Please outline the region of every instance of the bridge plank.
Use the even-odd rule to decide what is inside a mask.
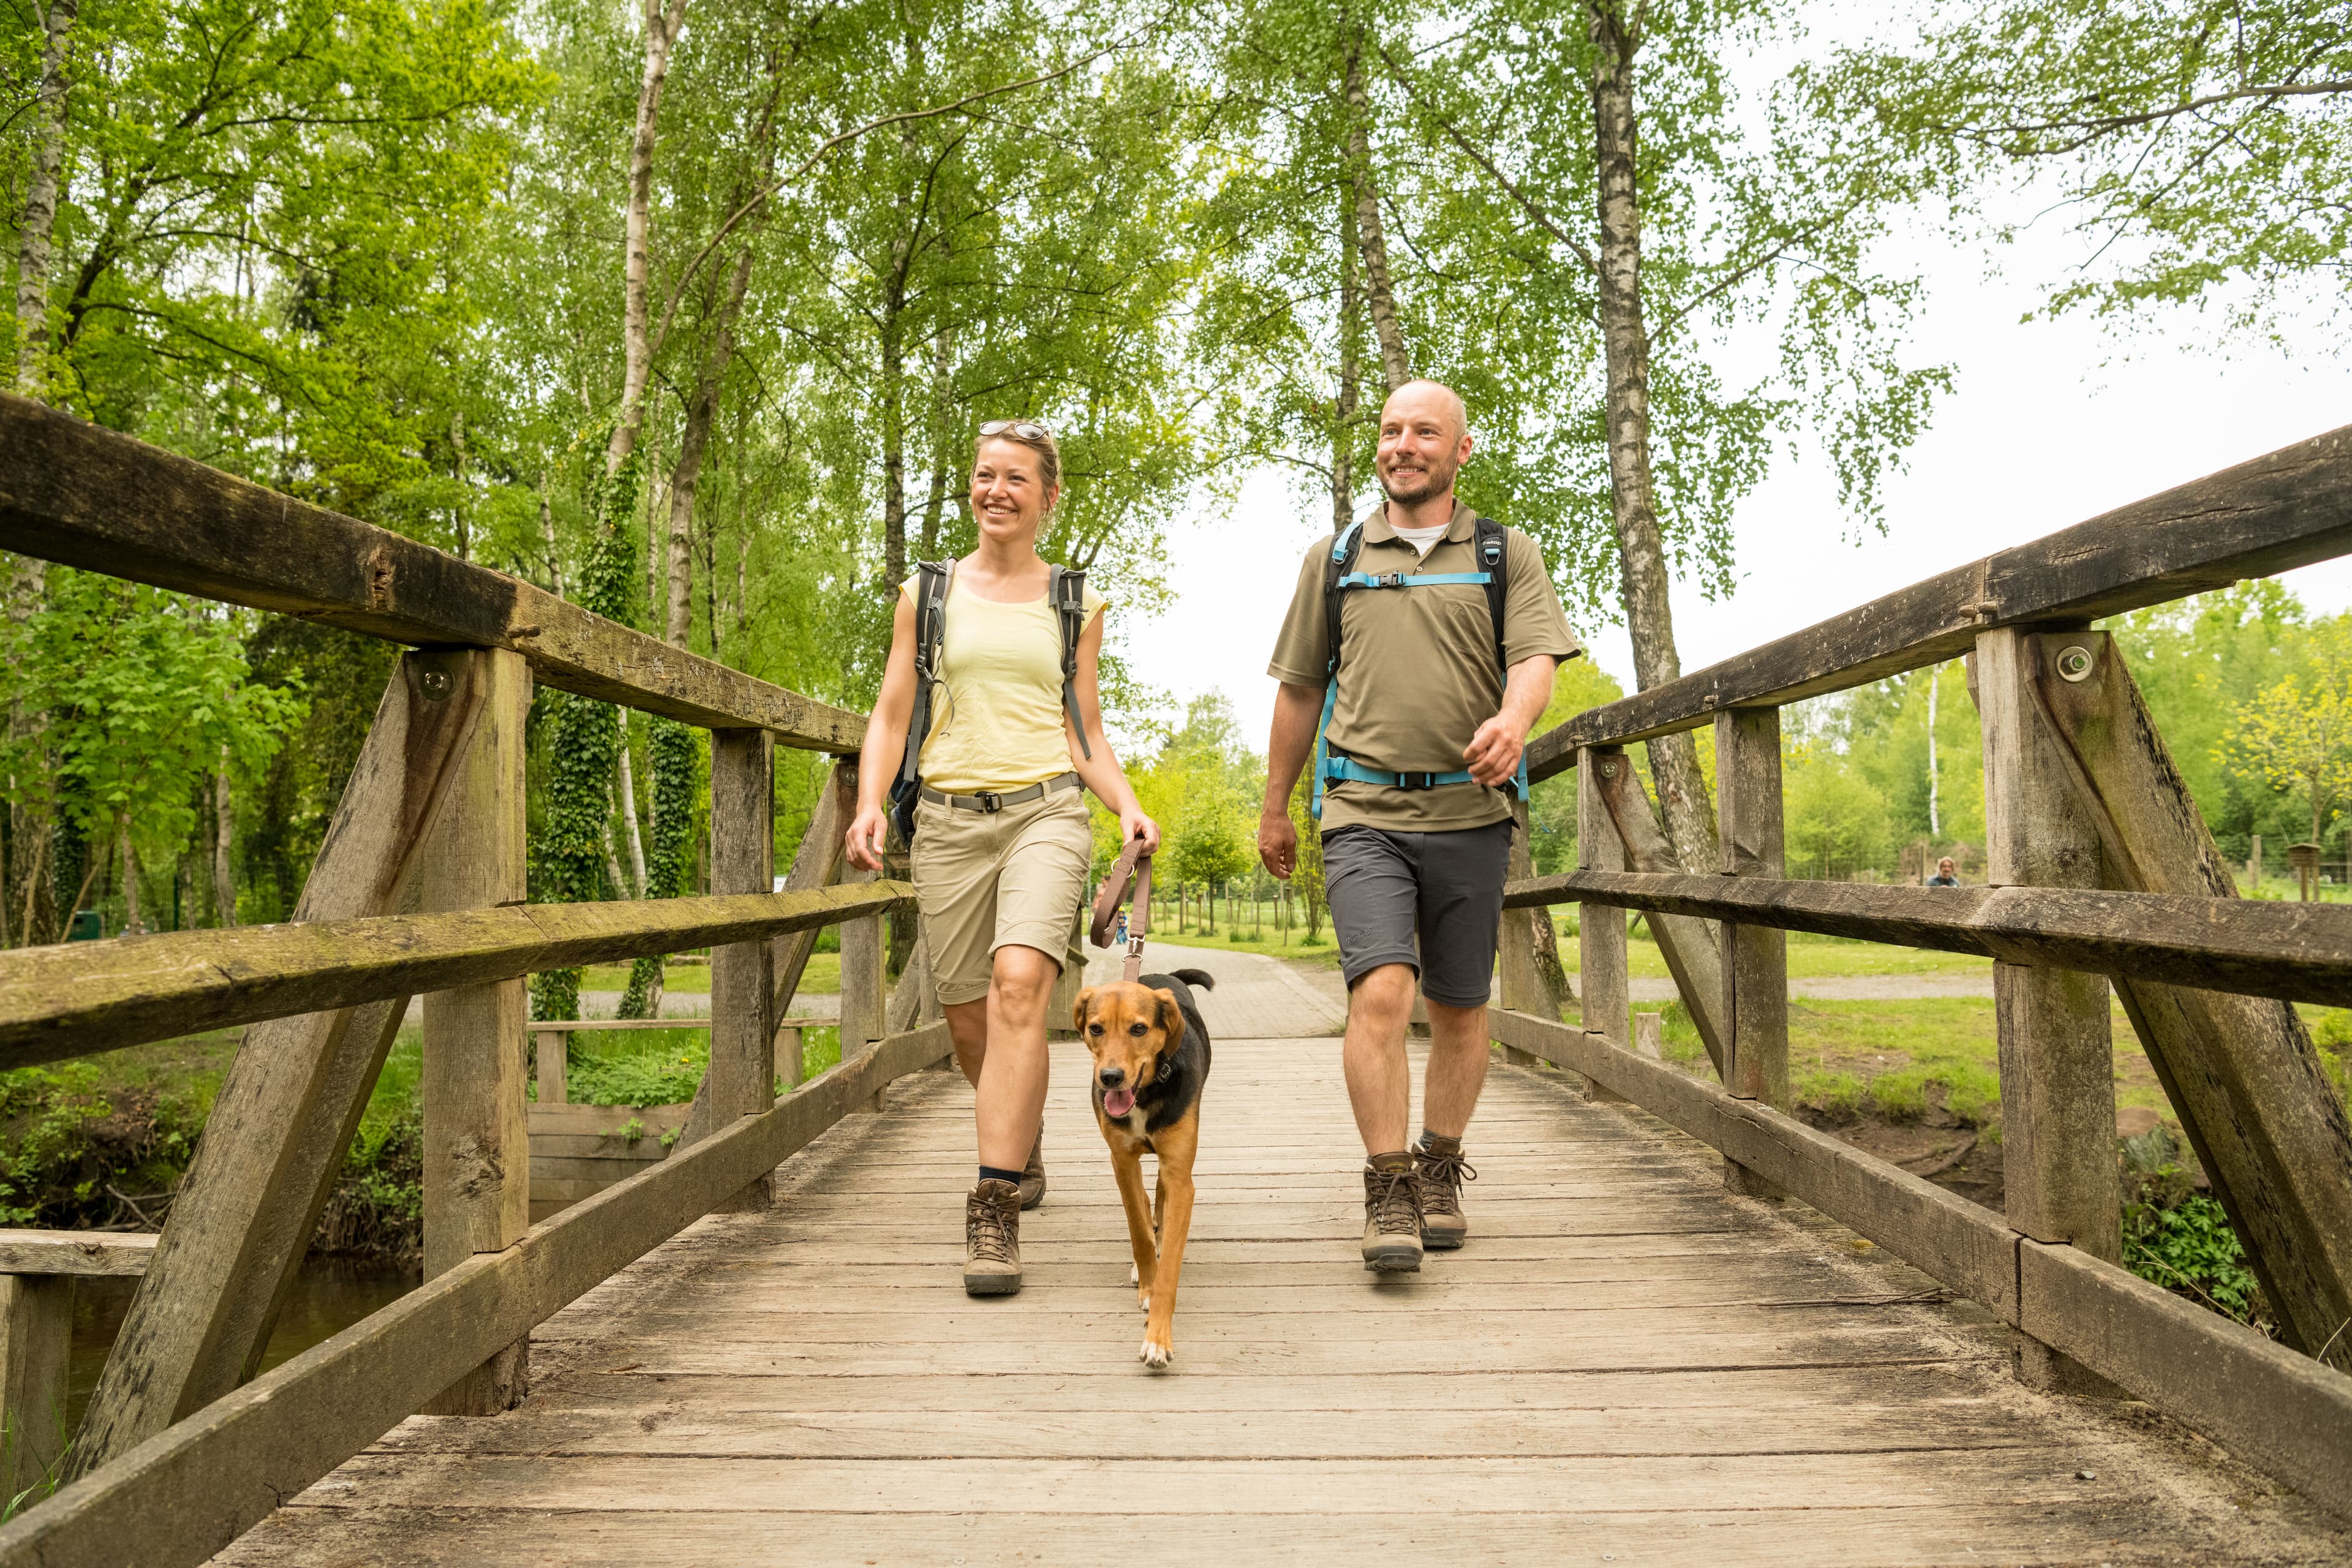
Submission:
[[[1014,1299],[973,1302],[960,1292],[960,1206],[970,1155],[969,1089],[945,1072],[903,1081],[881,1115],[847,1121],[780,1173],[775,1209],[683,1236],[540,1330],[549,1373],[527,1406],[491,1421],[414,1420],[290,1504],[220,1559],[235,1568],[341,1561],[599,1563],[1014,1561],[1094,1565],[1136,1548],[1167,1563],[1373,1561],[1421,1551],[1483,1564],[1630,1561],[1765,1563],[2327,1560],[2348,1542],[2305,1505],[2138,1421],[2029,1393],[2010,1379],[2008,1332],[1971,1305],[1899,1302],[1928,1282],[1806,1208],[1725,1196],[1715,1154],[1640,1112],[1583,1103],[1552,1077],[1498,1070],[1473,1138],[1472,1244],[1408,1280],[1370,1282],[1354,1256],[1360,1152],[1346,1121],[1334,1040],[1219,1041],[1202,1132],[1204,1179],[1171,1375],[1142,1371],[1123,1245],[1073,1047],[1062,1047],[1046,1115],[1051,1192],[1022,1225],[1028,1288]],[[1842,1304],[1762,1307],[1769,1296]]]

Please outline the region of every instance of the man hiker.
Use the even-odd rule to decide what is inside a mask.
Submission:
[[[1424,1249],[1460,1247],[1467,1232],[1460,1189],[1472,1177],[1462,1145],[1490,1059],[1486,1019],[1517,795],[1524,795],[1523,742],[1549,701],[1558,664],[1580,653],[1535,542],[1477,515],[1454,497],[1454,479],[1473,448],[1461,397],[1445,385],[1417,380],[1393,392],[1383,408],[1375,463],[1386,502],[1307,551],[1268,672],[1278,680],[1258,848],[1269,871],[1287,879],[1297,857],[1288,799],[1313,751],[1327,896],[1350,997],[1343,1056],[1345,1080],[1368,1156],[1362,1258],[1370,1270],[1417,1270]],[[1417,979],[1432,1031],[1419,1143],[1407,1147],[1411,1089],[1405,1039]]]

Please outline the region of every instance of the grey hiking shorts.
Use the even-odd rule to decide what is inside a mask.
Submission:
[[[1481,827],[1439,832],[1402,832],[1355,824],[1330,830],[1322,838],[1327,898],[1349,987],[1381,964],[1402,963],[1414,967],[1426,999],[1454,1007],[1485,1006],[1489,1001],[1513,823],[1507,818]]]

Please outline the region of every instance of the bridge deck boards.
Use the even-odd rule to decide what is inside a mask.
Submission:
[[[903,1079],[879,1115],[853,1117],[787,1166],[773,1211],[707,1219],[542,1328],[530,1403],[501,1418],[415,1418],[291,1503],[218,1561],[248,1568],[296,1563],[1034,1563],[1344,1562],[1416,1548],[1474,1563],[2340,1563],[2352,1544],[2311,1509],[2135,1405],[2118,1410],[2030,1394],[2009,1377],[2005,1331],[1970,1306],[1896,1301],[1930,1285],[1813,1213],[1726,1197],[1714,1154],[1626,1107],[1588,1106],[1553,1077],[1497,1068],[1474,1141],[1473,1244],[1412,1279],[1374,1284],[1353,1258],[1360,1197],[1327,995],[1234,954],[1203,964],[1239,976],[1213,1003],[1221,1039],[1206,1105],[1201,1197],[1170,1374],[1145,1373],[1106,1159],[1087,1114],[1078,1047],[1059,1046],[1047,1126],[1052,1195],[1024,1224],[1025,1293],[978,1303],[960,1292],[960,1201],[971,1158],[968,1089],[949,1073]]]

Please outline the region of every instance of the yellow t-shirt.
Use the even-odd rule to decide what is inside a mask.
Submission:
[[[930,727],[919,756],[923,782],[931,788],[956,794],[1020,789],[1069,771],[1072,765],[1062,699],[1061,644],[1058,622],[1047,599],[1002,604],[982,598],[950,577],[945,609],[939,688],[934,689]],[[1085,620],[1090,625],[1108,602],[1088,584],[1084,595]],[[901,585],[911,601],[916,579]]]

